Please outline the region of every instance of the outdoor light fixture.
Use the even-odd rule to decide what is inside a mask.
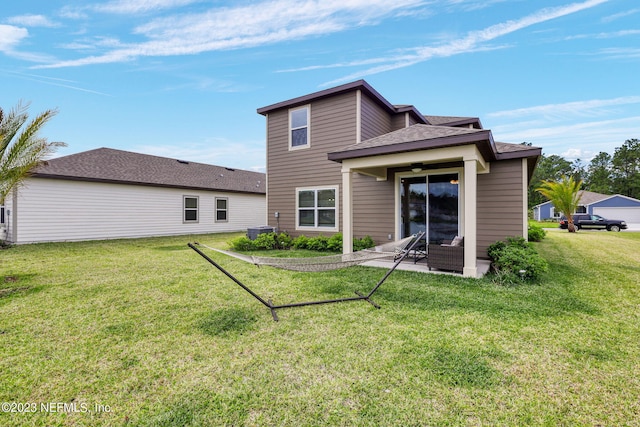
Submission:
[[[411,164],[412,172],[417,173],[422,171],[422,164],[418,163]]]

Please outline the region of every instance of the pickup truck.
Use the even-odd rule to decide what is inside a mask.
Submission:
[[[627,225],[625,221],[619,220],[612,220],[606,219],[598,215],[586,214],[574,214],[573,219],[574,223],[578,229],[605,229],[608,231],[619,231],[623,229],[627,229]],[[568,222],[564,216],[560,220],[559,225],[561,229],[568,229]]]

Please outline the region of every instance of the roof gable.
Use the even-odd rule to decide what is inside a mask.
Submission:
[[[258,114],[267,115],[275,110],[294,108],[315,101],[331,97],[336,95],[359,90],[364,93],[380,106],[387,110],[390,114],[405,113],[412,113],[418,122],[427,123],[426,118],[412,105],[393,105],[363,79],[353,82],[316,92],[284,101],[257,109]]]
[[[143,185],[178,188],[265,194],[265,174],[261,173],[162,157],[106,148],[100,148],[49,160],[32,172],[32,177]]]

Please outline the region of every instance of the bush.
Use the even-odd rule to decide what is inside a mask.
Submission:
[[[228,242],[231,249],[237,251],[249,251],[255,249],[252,241],[248,237],[244,236],[232,240],[232,241]]]
[[[342,252],[343,248],[343,234],[341,233],[336,233],[328,239],[327,245],[327,249],[328,251],[337,252]]]
[[[317,251],[327,251],[328,245],[328,237],[321,235],[314,237],[308,239],[307,245],[307,249]]]
[[[492,261],[492,265],[495,271],[494,276],[495,281],[502,284],[513,284],[536,281],[548,268],[548,264],[524,238],[520,237],[509,237],[504,241],[498,241],[489,246],[487,251]]]
[[[287,233],[259,233],[255,240],[251,240],[245,236],[234,239],[228,243],[232,250],[239,251],[265,250],[282,249],[290,249],[292,245],[293,241]]]
[[[303,235],[301,235],[294,239],[292,244],[294,249],[307,249],[307,245],[309,240],[309,238]]]
[[[538,242],[542,241],[545,237],[546,235],[546,231],[541,227],[537,225],[533,224],[529,226],[528,231],[528,240],[531,242]]]
[[[277,249],[281,250],[296,249],[305,249],[317,251],[328,251],[340,253],[343,249],[343,237],[342,233],[337,233],[329,237],[320,235],[315,237],[307,237],[303,235],[293,239],[285,232],[281,233],[260,233],[253,241],[244,236],[235,239],[229,242],[230,248],[236,251],[271,250]],[[354,250],[356,251],[373,247],[376,244],[370,236],[366,236],[360,239],[354,237],[353,242]]]
[[[283,232],[279,234],[278,234],[276,238],[276,242],[279,249],[283,249],[283,250],[291,248],[293,244],[293,240],[287,233]]]
[[[276,233],[259,233],[253,243],[255,250],[271,250],[277,248]]]
[[[357,251],[374,247],[375,243],[371,236],[368,235],[360,239],[354,238],[353,243],[353,247],[354,251]]]

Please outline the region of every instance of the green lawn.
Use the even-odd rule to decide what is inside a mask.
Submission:
[[[484,280],[396,271],[373,298],[382,308],[378,310],[363,301],[280,310],[280,322],[273,322],[269,311],[185,245],[192,240],[221,248],[236,234],[75,243],[27,245],[0,251],[0,402],[14,403],[0,411],[0,425],[38,426],[131,425],[137,426],[232,425],[337,426],[558,425],[640,426],[640,233],[551,232],[537,247],[551,265],[541,284],[505,287]],[[298,273],[253,266],[211,251],[210,256],[274,304],[351,296],[355,290],[369,291],[385,271],[361,266],[321,273]],[[25,409],[21,404],[35,404],[36,413],[6,413],[6,409]]]

